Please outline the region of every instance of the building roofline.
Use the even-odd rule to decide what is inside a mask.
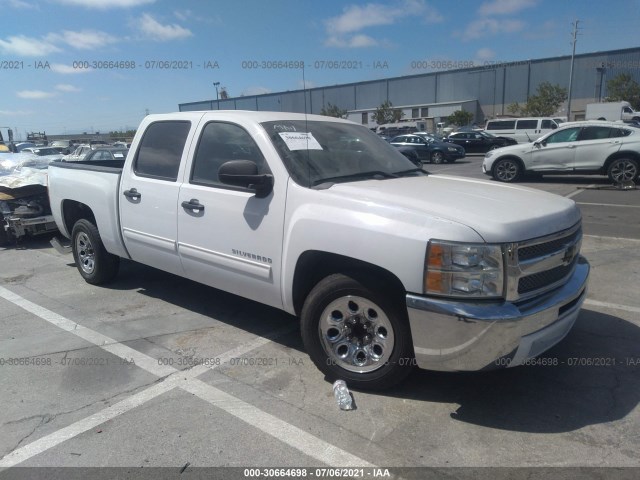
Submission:
[[[500,68],[505,68],[511,64],[517,64],[538,63],[568,59],[572,56],[569,54],[566,55],[534,59],[505,61],[503,62],[481,66],[422,73],[409,75],[389,77],[371,80],[367,80],[324,86],[317,86],[312,88],[281,91],[262,94],[233,97],[224,100],[208,99],[199,101],[180,103],[178,107],[204,103],[208,102],[213,103],[241,100],[264,98],[286,94],[293,94],[327,90],[333,88],[340,88],[381,82],[441,75],[460,72],[491,71]],[[640,53],[640,47],[630,47],[632,48],[601,51],[582,53],[574,55],[576,59],[592,56],[618,54],[634,52]]]

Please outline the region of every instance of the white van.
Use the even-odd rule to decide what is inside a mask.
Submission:
[[[488,120],[485,127],[485,131],[496,136],[505,136],[513,138],[519,143],[525,143],[534,141],[543,135],[550,132],[559,126],[557,122],[552,118],[548,117],[528,117],[524,118],[502,119],[496,119]]]

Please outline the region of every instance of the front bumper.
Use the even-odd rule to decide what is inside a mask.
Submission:
[[[580,257],[572,275],[564,285],[556,290],[532,299],[516,304],[508,302],[495,303],[454,301],[407,294],[406,299],[416,362],[419,367],[432,370],[451,371],[481,370],[517,365],[532,357],[539,355],[563,339],[574,324],[586,295],[590,265],[584,257]]]

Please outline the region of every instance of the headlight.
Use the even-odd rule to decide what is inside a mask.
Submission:
[[[433,295],[472,298],[498,298],[503,296],[504,286],[504,268],[502,247],[498,245],[453,243],[435,240],[428,242],[424,273],[424,293]]]
[[[455,152],[459,151],[458,150],[457,148],[453,147],[447,147],[448,151]]]

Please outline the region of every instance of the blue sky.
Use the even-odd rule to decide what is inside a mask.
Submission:
[[[640,0],[605,1],[601,0],[448,0],[395,0],[384,2],[273,0],[237,0],[232,2],[189,0],[0,0],[0,127],[17,127],[20,136],[26,131],[45,131],[50,134],[135,128],[147,110],[152,113],[176,112],[179,103],[217,98],[213,82],[218,82],[233,96],[301,89],[304,83],[301,68],[261,68],[276,65],[261,62],[305,62],[305,77],[308,87],[330,85],[427,72],[447,65],[482,65],[488,62],[530,59],[571,54],[572,21],[579,20],[578,53],[640,46],[637,33],[640,25]],[[160,69],[157,62],[172,61],[186,69]],[[81,68],[83,62],[107,68]],[[132,66],[136,68],[115,68],[112,62]],[[326,68],[332,65],[354,68]]]

